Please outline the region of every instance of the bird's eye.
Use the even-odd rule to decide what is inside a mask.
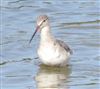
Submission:
[[[42,21],[45,22],[47,20]]]

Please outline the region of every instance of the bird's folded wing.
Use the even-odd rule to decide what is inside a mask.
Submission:
[[[61,40],[57,40],[58,44],[60,44],[60,46],[62,46],[68,53],[69,51],[71,55],[73,53],[69,46],[62,41]]]

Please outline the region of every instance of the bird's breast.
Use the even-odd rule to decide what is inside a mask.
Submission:
[[[38,54],[41,58],[45,58],[50,59],[55,58],[60,55],[59,54],[57,51],[57,47],[56,47],[52,44],[51,44],[48,42],[49,43],[40,45],[39,49],[38,50]]]
[[[69,54],[68,52],[67,54],[65,50],[62,51],[59,45],[55,44],[57,45],[55,45],[51,43],[51,45],[48,41],[48,44],[42,44],[39,46],[38,53],[40,59],[41,59],[44,64],[48,64],[55,65],[63,64],[65,62],[66,64],[67,58],[69,58]]]

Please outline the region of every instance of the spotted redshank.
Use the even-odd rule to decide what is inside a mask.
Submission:
[[[70,56],[72,53],[72,51],[66,43],[60,40],[55,39],[53,35],[51,34],[51,30],[50,28],[48,16],[44,15],[42,15],[38,17],[37,20],[37,27],[35,31],[30,40],[30,43],[38,30],[40,33],[40,42],[39,47],[37,51],[39,57],[42,63],[49,66],[66,66],[68,63],[68,59],[69,61]]]

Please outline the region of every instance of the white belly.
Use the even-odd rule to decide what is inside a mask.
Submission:
[[[67,64],[67,61],[69,57],[70,53],[68,51],[68,53],[64,50],[65,51],[60,51],[58,47],[50,46],[48,45],[44,47],[45,46],[43,46],[38,49],[38,53],[39,57],[44,64],[49,65],[62,65],[60,66],[65,65]]]

